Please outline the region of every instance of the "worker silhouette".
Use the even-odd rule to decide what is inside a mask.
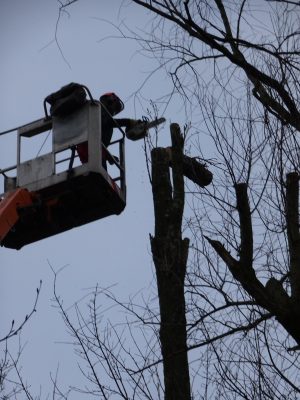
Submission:
[[[124,109],[124,103],[115,93],[111,92],[103,94],[100,98],[101,110],[101,120],[102,142],[104,146],[102,149],[102,157],[104,169],[106,167],[106,160],[113,164],[116,159],[106,149],[110,144],[114,128],[125,128],[128,130],[141,121],[126,118],[120,119],[113,118]],[[76,111],[85,105],[87,101],[86,96],[86,87],[80,84],[73,82],[64,86],[59,90],[46,97],[45,101],[50,104],[50,113],[52,117],[64,117]],[[85,141],[75,146],[81,162],[86,164],[88,161],[88,142]],[[72,149],[72,158],[71,165],[73,164],[74,154]]]
[[[113,133],[113,128],[124,128],[129,129],[139,123],[139,121],[127,118],[121,118],[115,119],[114,116],[120,113],[124,108],[124,103],[115,93],[111,92],[103,94],[100,98],[101,110],[102,142],[105,147],[102,152],[103,166],[106,167],[106,159],[110,162],[112,161],[109,153],[105,150],[110,144]],[[76,149],[81,162],[84,163],[88,162],[88,142],[84,142],[77,145]]]

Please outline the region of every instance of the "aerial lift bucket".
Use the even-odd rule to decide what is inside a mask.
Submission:
[[[17,176],[10,180],[16,184],[4,193],[0,202],[0,244],[5,247],[19,249],[25,245],[111,215],[117,215],[121,213],[126,205],[125,165],[124,136],[112,143],[118,153],[116,158],[112,157],[114,164],[108,172],[102,162],[101,117],[101,105],[95,100],[87,100],[82,106],[78,107],[65,117],[60,115],[49,117],[46,112],[46,117],[18,129],[17,162],[16,166],[0,170],[3,175],[12,170],[17,170]],[[52,129],[52,152],[21,162],[21,140],[27,140],[34,136]],[[73,165],[76,146],[83,142],[88,142],[89,161],[85,164]],[[66,159],[60,159],[61,154],[69,154]],[[68,166],[63,170],[62,165]]]

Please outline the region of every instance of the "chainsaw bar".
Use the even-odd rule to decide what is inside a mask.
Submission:
[[[131,140],[135,141],[146,137],[148,133],[148,129],[155,127],[159,125],[164,122],[165,122],[165,118],[161,117],[163,118],[159,118],[152,121],[142,121],[130,129],[126,131],[126,137]]]
[[[149,122],[146,121],[145,124],[146,129],[152,128],[157,126],[166,121],[164,117],[160,118],[159,118]]]

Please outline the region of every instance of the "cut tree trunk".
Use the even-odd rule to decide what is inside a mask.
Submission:
[[[151,246],[156,272],[160,310],[161,323],[160,328],[160,338],[163,361],[165,390],[165,400],[191,400],[187,344],[184,286],[189,243],[189,239],[183,239],[181,230],[184,205],[184,187],[182,162],[183,158],[183,140],[178,124],[171,124],[171,131],[173,153],[172,168],[173,188],[171,183],[168,152],[163,148],[157,148],[152,151],[152,184],[155,218],[155,235],[151,239]]]

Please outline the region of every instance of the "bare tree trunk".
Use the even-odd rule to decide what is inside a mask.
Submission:
[[[165,388],[165,400],[191,400],[188,360],[187,353],[187,343],[184,288],[189,240],[183,239],[181,230],[184,205],[184,185],[182,169],[183,149],[183,139],[180,133],[180,127],[176,124],[171,124],[171,132],[173,151],[172,169],[173,175],[173,192],[170,178],[169,167],[169,158],[166,149],[158,148],[152,150],[152,186],[155,216],[155,236],[151,238],[151,247],[156,270],[161,320],[160,337],[163,360]]]

